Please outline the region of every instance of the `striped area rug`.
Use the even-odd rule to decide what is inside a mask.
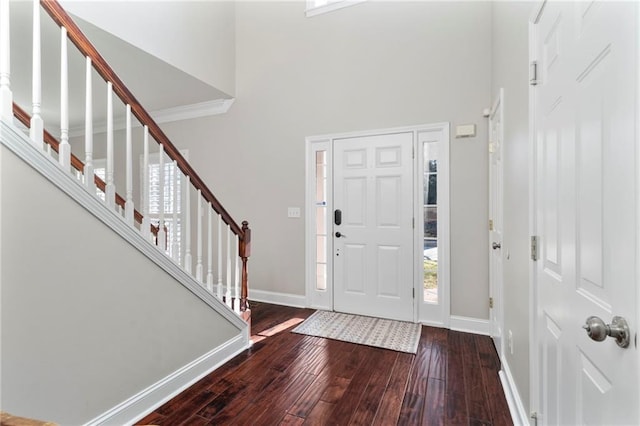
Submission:
[[[310,335],[388,349],[401,352],[416,353],[421,333],[421,324],[417,324],[406,322],[325,311],[317,311],[292,331],[296,333]]]

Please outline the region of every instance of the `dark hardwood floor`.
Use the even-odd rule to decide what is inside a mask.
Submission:
[[[312,310],[284,307],[260,303],[252,303],[254,346],[233,359],[142,419],[138,424],[171,425],[298,425],[302,424],[387,425],[449,424],[454,425],[512,425],[512,421],[498,375],[499,362],[492,340],[488,337],[423,326],[419,347],[416,355],[291,333],[289,330],[311,314]]]

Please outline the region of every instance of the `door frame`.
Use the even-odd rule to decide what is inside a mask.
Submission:
[[[504,89],[500,87],[497,97],[492,106],[489,117],[488,135],[490,156],[489,154],[489,163],[490,219],[495,223],[496,215],[500,215],[501,219],[500,223],[502,235],[502,241],[498,241],[501,245],[504,241],[504,154]],[[497,347],[498,353],[502,360],[505,353],[505,338],[509,338],[504,333],[504,312],[503,299],[504,271],[503,258],[501,262],[501,267],[499,271],[494,271],[493,255],[495,256],[494,250],[490,250],[489,263],[489,284],[490,296],[492,299],[494,312],[496,311],[495,322],[493,312],[490,315],[490,333],[493,340]],[[498,131],[500,142],[499,146],[500,166],[496,172],[500,183],[496,182],[497,188],[493,188],[492,166],[491,165],[493,152],[494,148],[492,138],[492,127],[493,117],[499,113],[500,121],[500,127]],[[497,202],[497,208],[499,212],[492,211],[493,197],[498,197]],[[489,227],[489,242],[493,242],[493,226]],[[503,190],[498,190],[501,185]],[[502,256],[502,250],[500,250],[500,256]]]
[[[423,288],[423,231],[418,218],[422,218],[422,201],[423,181],[422,177],[423,159],[422,142],[426,139],[436,139],[440,144],[440,153],[442,160],[438,173],[438,235],[442,237],[438,252],[438,272],[439,304],[425,304],[421,297],[414,297],[413,312],[413,321],[448,328],[450,312],[450,297],[449,190],[449,122],[420,125],[311,136],[305,138],[305,285],[307,307],[323,310],[333,310],[333,238],[329,238],[333,224],[331,217],[333,210],[333,140],[340,139],[402,133],[413,133],[413,161],[414,179],[412,185],[415,224],[413,236],[414,240],[413,260],[415,267],[413,274],[413,289],[416,295],[421,295]],[[327,269],[325,290],[316,289],[316,270],[317,266],[316,249],[316,203],[315,199],[316,171],[316,155],[317,151],[326,151],[326,220],[327,226],[326,261]]]

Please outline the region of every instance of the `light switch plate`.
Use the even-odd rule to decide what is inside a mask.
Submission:
[[[301,211],[299,207],[288,207],[288,218],[300,218],[301,216]]]
[[[456,138],[459,138],[472,137],[476,136],[476,125],[474,124],[467,124],[465,125],[460,125],[456,126]]]

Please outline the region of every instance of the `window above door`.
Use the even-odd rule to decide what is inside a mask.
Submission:
[[[307,0],[306,17],[311,17],[343,8],[364,2],[365,0]]]

